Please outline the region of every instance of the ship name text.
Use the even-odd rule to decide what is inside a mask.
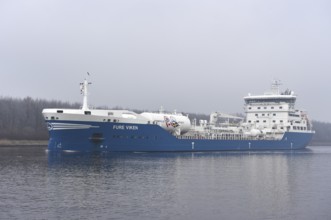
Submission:
[[[113,125],[113,130],[138,130],[138,126],[128,125],[124,126],[126,125]]]

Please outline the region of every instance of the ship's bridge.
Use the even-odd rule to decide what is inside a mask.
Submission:
[[[296,100],[296,96],[292,95],[283,95],[279,94],[281,95],[270,95],[252,96],[251,95],[244,97],[244,99],[246,104],[263,103],[283,103],[294,104]]]
[[[276,81],[272,85],[271,91],[267,92],[262,95],[253,95],[249,94],[244,97],[245,105],[246,121],[245,119],[246,124],[254,128],[271,131],[271,132],[280,131],[288,131],[305,132],[311,129],[311,126],[305,112],[299,110],[295,108],[296,96],[293,91],[287,89],[287,90],[281,93],[279,87],[280,83]]]
[[[287,104],[293,108],[296,100],[296,95],[294,95],[294,92],[288,89],[283,92],[280,92],[280,87],[281,83],[278,81],[274,81],[271,87],[271,91],[266,92],[262,95],[254,95],[248,94],[248,96],[244,97],[244,102],[245,100],[246,105],[254,105],[259,104],[263,105],[272,104]]]

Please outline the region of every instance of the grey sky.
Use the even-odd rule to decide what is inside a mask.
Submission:
[[[165,109],[201,113],[209,113],[216,110],[230,113],[243,112],[243,97],[249,93],[259,94],[269,89],[271,81],[276,78],[283,82],[283,89],[289,88],[295,91],[298,96],[297,106],[307,110],[312,119],[331,122],[331,89],[330,85],[331,75],[331,1],[327,0],[226,0],[205,0],[201,1],[187,0],[123,0],[119,1],[47,0],[0,0],[0,96],[43,98],[74,102],[81,102],[78,85],[86,76],[86,71],[90,72],[93,84],[91,88],[90,104],[97,106],[102,105],[154,110],[163,105]]]

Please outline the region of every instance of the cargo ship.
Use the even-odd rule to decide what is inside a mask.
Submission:
[[[83,96],[83,106],[78,109],[64,109],[60,108],[44,109],[42,113],[46,122],[49,133],[48,151],[110,152],[148,152],[205,151],[233,151],[266,150],[292,150],[305,148],[311,140],[314,133],[306,112],[295,108],[296,96],[293,91],[287,90],[281,93],[279,81],[273,82],[270,91],[260,95],[248,95],[244,97],[245,116],[241,117],[220,112],[211,112],[209,120],[190,119],[187,115],[175,112],[171,113],[165,112],[162,108],[157,112],[146,112],[138,113],[128,110],[92,109],[88,104],[88,90],[91,83],[86,79],[80,85],[80,89]]]

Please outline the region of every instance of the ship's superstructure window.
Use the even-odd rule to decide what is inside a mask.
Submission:
[[[84,114],[87,115],[91,115],[91,111],[84,111]]]
[[[57,113],[63,113],[63,110],[57,110]]]

